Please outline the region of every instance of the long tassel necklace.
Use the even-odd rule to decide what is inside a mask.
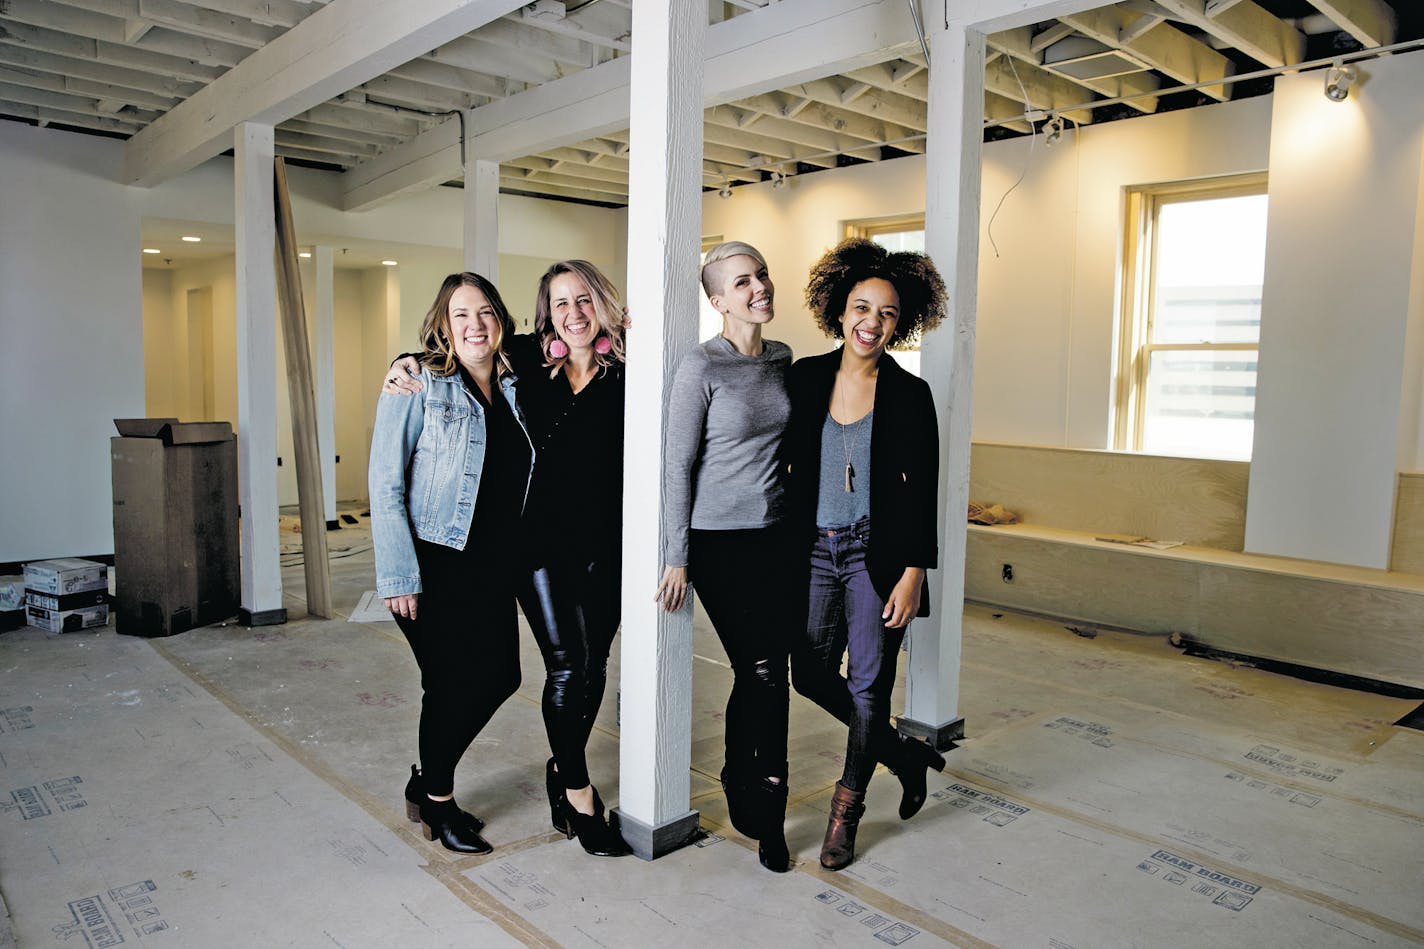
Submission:
[[[854,493],[853,480],[855,473],[852,462],[852,453],[846,438],[846,429],[853,426],[855,430],[855,443],[857,451],[860,434],[859,421],[846,425],[838,425],[843,445],[844,464],[844,489],[846,493]],[[846,403],[844,386],[842,386],[840,393],[843,415],[849,415]]]

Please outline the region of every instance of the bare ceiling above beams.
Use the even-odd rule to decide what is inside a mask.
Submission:
[[[1050,111],[1085,124],[1213,102],[1265,89],[1211,81],[1418,38],[1424,34],[1424,5],[1416,0],[1125,0],[1089,11],[990,36],[984,113],[990,136],[1026,133]],[[326,0],[0,0],[0,117],[129,138],[316,13]],[[508,9],[467,33],[308,106],[276,126],[276,151],[292,160],[350,170],[408,144],[461,110],[473,110],[627,56],[631,48],[631,0],[540,0]],[[923,152],[928,76],[925,57],[910,47],[889,59],[711,106],[705,113],[704,186],[710,188]],[[625,129],[500,162],[501,188],[510,192],[617,206],[626,204],[629,142]],[[779,0],[710,0],[709,24],[762,13]],[[1204,84],[1191,92],[1171,92],[1176,86]],[[338,84],[343,73],[334,68],[326,82]],[[1100,107],[1093,101],[1126,99]],[[910,4],[900,7],[908,24]]]

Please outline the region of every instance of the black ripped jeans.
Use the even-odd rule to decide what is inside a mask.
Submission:
[[[560,562],[551,560],[526,572],[517,589],[518,600],[542,654],[546,670],[542,709],[547,736],[564,788],[577,789],[591,785],[585,751],[605,691],[608,656],[620,622],[621,590],[618,556],[591,561]]]
[[[725,727],[726,763],[731,771],[751,777],[786,778],[789,700],[788,651],[799,603],[804,602],[804,589],[798,589],[788,530],[781,526],[742,530],[690,530],[688,571],[694,590],[709,617],[733,667],[734,683],[726,706]]]

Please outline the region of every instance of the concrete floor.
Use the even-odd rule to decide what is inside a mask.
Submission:
[[[291,623],[273,628],[210,627],[163,640],[22,630],[0,635],[0,802],[0,947],[81,946],[654,946],[1044,946],[1065,949],[1118,946],[1396,946],[1424,944],[1424,733],[1391,725],[1417,704],[1184,657],[1161,639],[1106,632],[1085,639],[1045,620],[966,609],[962,707],[970,737],[931,784],[932,798],[912,822],[897,820],[898,783],[881,773],[871,788],[856,864],[835,875],[816,862],[831,786],[839,774],[845,731],[805,701],[793,697],[790,841],[799,864],[785,876],[760,869],[753,844],[727,826],[720,788],[721,712],[731,677],[705,619],[697,620],[692,790],[707,838],[659,861],[593,859],[549,828],[541,781],[547,750],[538,708],[542,667],[531,639],[524,637],[524,685],[471,748],[456,779],[459,799],[487,820],[493,855],[461,858],[425,841],[404,816],[401,792],[413,755],[420,692],[415,666],[395,625],[346,620],[373,581],[368,534],[360,528],[331,535],[337,620],[302,618],[300,566],[285,568]],[[610,804],[617,801],[616,705],[611,687],[589,754],[595,781]]]

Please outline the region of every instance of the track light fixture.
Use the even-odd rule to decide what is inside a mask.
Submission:
[[[1056,114],[1051,113],[1044,127],[1045,136],[1044,141],[1045,146],[1053,146],[1061,140],[1065,126],[1064,118]]]
[[[718,192],[719,197],[723,199],[729,199],[732,195],[732,189],[729,181],[724,181],[724,183]]]
[[[1337,59],[1327,72],[1324,91],[1324,95],[1333,102],[1342,102],[1348,97],[1350,86],[1354,84],[1358,77],[1358,72],[1356,67],[1352,65],[1344,65],[1342,61]]]
[[[777,170],[772,170],[771,175],[772,188],[777,189],[781,189],[785,187],[787,177],[784,172]]]

